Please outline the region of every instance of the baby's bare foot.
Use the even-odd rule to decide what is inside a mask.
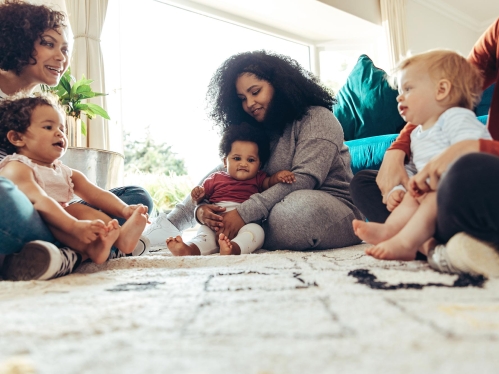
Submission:
[[[218,241],[220,249],[220,255],[240,255],[241,253],[240,248],[238,244],[234,242],[231,242],[228,237],[221,233],[219,236],[219,240]]]
[[[193,244],[187,244],[183,242],[181,236],[177,236],[175,237],[171,237],[167,238],[166,243],[168,248],[174,256],[185,256],[200,255],[199,249]]]
[[[120,234],[115,244],[116,247],[126,254],[132,253],[136,246],[141,235],[147,223],[148,218],[147,214],[147,208],[144,206],[140,206],[134,210],[132,214],[128,219],[123,225],[120,230]]]
[[[410,261],[415,259],[417,248],[416,248],[398,237],[398,235],[388,240],[380,243],[375,246],[366,249],[366,254],[370,255],[378,259],[387,260],[393,260]]]
[[[114,244],[120,234],[120,228],[119,224],[117,220],[112,220],[106,225],[108,230],[107,234],[99,236],[96,240],[89,244],[86,248],[85,253],[94,263],[99,264],[106,262],[109,256],[112,245]]]
[[[354,219],[352,223],[355,234],[360,238],[367,243],[375,245],[384,241],[390,238],[391,236],[387,229],[386,225],[378,223],[361,221],[361,220]]]

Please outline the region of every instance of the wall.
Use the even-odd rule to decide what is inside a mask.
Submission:
[[[416,1],[410,0],[406,0],[407,37],[409,49],[413,53],[417,53],[434,48],[447,48],[455,50],[466,56],[469,52],[480,35],[481,34],[449,18],[434,10],[430,9]]]
[[[466,56],[481,33],[477,32],[450,18],[441,13],[422,4],[416,0],[399,0],[406,2],[406,15],[408,47],[412,53],[418,53],[429,49],[438,48],[447,48],[456,50]],[[379,0],[318,0],[321,2],[339,9],[376,24],[381,24],[381,13],[379,4]]]

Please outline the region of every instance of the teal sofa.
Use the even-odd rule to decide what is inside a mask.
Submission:
[[[396,103],[397,91],[389,85],[389,79],[384,71],[376,67],[367,55],[361,55],[343,87],[336,94],[337,102],[333,107],[333,112],[338,119],[344,130],[345,142],[351,153],[351,166],[354,174],[365,169],[378,170],[380,166],[386,151],[398,135],[405,123],[399,114]],[[475,109],[478,118],[482,123],[486,123],[494,86],[490,86],[483,94],[481,101]]]

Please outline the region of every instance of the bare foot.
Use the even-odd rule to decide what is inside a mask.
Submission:
[[[228,237],[221,233],[219,236],[219,240],[218,241],[220,249],[220,255],[240,255],[241,251],[239,246],[236,242],[231,242]]]
[[[354,219],[352,223],[355,235],[356,235],[360,238],[367,243],[373,244],[375,245],[391,238],[395,234],[390,232],[385,224],[383,224],[372,222],[367,222],[355,219]]]
[[[189,244],[184,243],[180,235],[175,237],[171,237],[167,238],[166,243],[168,248],[174,256],[185,256],[200,255],[200,252],[197,246],[191,243]]]
[[[132,253],[135,248],[142,233],[147,223],[147,209],[144,205],[136,208],[128,219],[123,225],[120,230],[120,234],[118,238],[115,243],[115,246],[121,251],[126,254]]]
[[[85,253],[94,263],[99,264],[106,262],[109,256],[111,248],[113,244],[117,239],[120,234],[120,227],[118,221],[114,219],[112,220],[106,225],[108,230],[107,234],[101,235],[93,242],[86,246]]]
[[[375,246],[368,248],[365,252],[369,255],[374,257],[378,259],[387,260],[395,260],[410,261],[415,259],[416,253],[418,248],[415,248],[409,243],[396,236],[388,240],[380,243]]]

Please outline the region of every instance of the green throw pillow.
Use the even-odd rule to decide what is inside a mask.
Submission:
[[[386,78],[386,72],[374,66],[372,60],[366,55],[361,55],[343,87],[339,91],[336,96],[338,102],[333,107],[333,111],[343,128],[346,141],[374,136],[399,133],[405,123],[398,112],[396,99],[398,92],[390,87]]]

